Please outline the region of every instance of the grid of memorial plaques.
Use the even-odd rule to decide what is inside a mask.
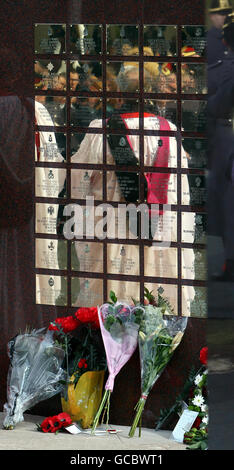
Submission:
[[[35,246],[36,304],[48,306],[60,306],[67,309],[97,305],[109,300],[109,291],[114,291],[118,299],[143,301],[145,286],[157,296],[157,289],[161,286],[176,314],[203,318],[206,314],[206,215],[205,211],[206,193],[206,140],[205,135],[206,99],[205,30],[204,25],[62,24],[35,24]],[[152,209],[145,184],[150,179],[157,187],[158,204]],[[154,227],[148,223],[146,207],[157,213]],[[133,155],[135,163],[129,163],[129,151]],[[125,210],[131,202],[133,211]],[[132,230],[131,225],[135,221],[137,230]]]

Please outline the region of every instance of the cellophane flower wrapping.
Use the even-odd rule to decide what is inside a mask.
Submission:
[[[110,395],[113,390],[114,386],[115,377],[133,354],[136,349],[138,342],[138,335],[140,319],[140,316],[144,310],[143,307],[137,306],[131,306],[124,302],[117,301],[115,304],[103,304],[98,310],[100,327],[105,349],[109,376],[105,385],[105,392],[101,403],[93,424],[93,432],[94,432],[99,421],[100,416],[103,410],[107,411],[107,422],[108,424],[109,415]]]
[[[10,363],[7,380],[7,402],[4,406],[5,415],[3,425],[5,429],[13,429],[17,423],[24,420],[23,413],[39,402],[47,399],[61,392],[63,385],[59,382],[65,380],[65,373],[62,367],[65,354],[63,349],[55,344],[53,338],[53,331],[38,330],[33,330],[29,333],[19,334],[8,343],[8,354],[10,359]]]
[[[134,436],[136,428],[139,424],[139,437],[141,433],[141,421],[142,415],[147,398],[152,388],[164,370],[171,358],[175,350],[180,343],[187,325],[187,318],[170,315],[163,315],[160,307],[149,305],[145,307],[145,312],[139,332],[139,341],[138,339],[141,371],[141,396],[136,406],[136,412],[134,420],[129,433],[130,438]]]

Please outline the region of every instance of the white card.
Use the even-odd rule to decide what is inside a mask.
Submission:
[[[75,425],[77,424],[72,424],[64,428],[70,433],[73,434],[78,434],[82,432],[78,427],[78,426]]]
[[[194,422],[198,415],[198,412],[193,411],[188,409],[185,409],[182,414],[174,429],[172,433],[171,438],[177,441],[182,443],[184,438],[184,433],[189,432]]]

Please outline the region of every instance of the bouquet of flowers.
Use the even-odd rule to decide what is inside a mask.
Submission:
[[[62,366],[64,359],[64,350],[57,344],[55,344],[50,331],[45,332],[44,329],[19,334],[8,343],[8,352],[10,360],[10,364],[7,381],[7,403],[3,406],[6,413],[3,424],[5,429],[13,429],[17,423],[24,420],[23,413],[39,402],[49,398],[59,393],[62,389],[61,381],[64,380],[65,376]]]
[[[139,325],[141,320],[141,316],[144,310],[141,306],[129,305],[124,302],[118,302],[115,295],[111,290],[110,297],[112,302],[104,304],[98,309],[99,320],[101,331],[106,353],[109,376],[105,386],[105,391],[99,408],[93,423],[92,432],[94,433],[99,422],[99,420],[103,410],[104,410],[102,421],[104,421],[105,412],[107,415],[106,424],[108,424],[109,417],[110,397],[114,387],[115,377],[130,358],[134,352],[137,346]]]
[[[129,433],[129,437],[133,437],[137,426],[139,425],[139,437],[141,434],[141,420],[146,401],[151,389],[169,362],[175,350],[181,342],[187,323],[187,318],[164,314],[172,312],[169,302],[162,297],[163,289],[159,287],[158,294],[158,302],[146,288],[145,295],[151,303],[145,306],[143,318],[140,325],[139,334],[139,347],[141,370],[141,396],[136,406],[136,414]]]
[[[91,308],[79,308],[73,316],[62,317],[58,318],[50,324],[49,329],[54,331],[58,344],[65,350],[65,360],[63,365],[65,370],[66,376],[63,381],[62,400],[62,409],[67,413],[84,428],[89,427],[92,423],[92,421],[100,402],[106,366],[106,358],[100,330],[97,310],[96,306]]]

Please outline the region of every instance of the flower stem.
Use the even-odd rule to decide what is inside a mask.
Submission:
[[[100,417],[102,412],[105,406],[105,411],[108,410],[108,420],[109,418],[109,406],[111,390],[105,390],[101,403],[94,419],[94,420],[91,433],[94,433],[99,422]]]
[[[139,429],[139,438],[141,435],[141,422],[142,414],[144,409],[145,403],[146,402],[145,398],[140,398],[136,406],[136,412],[135,417],[133,423],[129,432],[129,437],[133,437],[135,433],[135,431],[138,425],[138,424],[140,420]]]

